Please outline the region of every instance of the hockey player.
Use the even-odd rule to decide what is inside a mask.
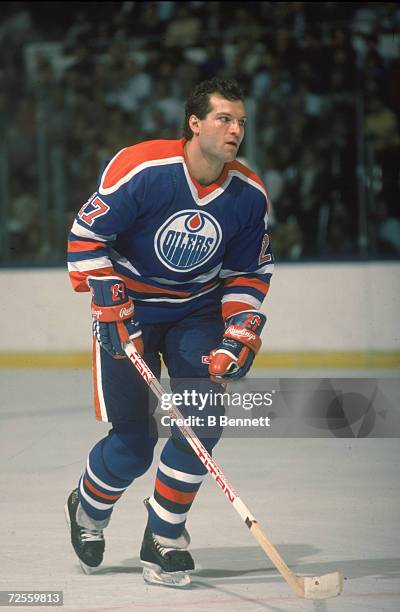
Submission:
[[[246,375],[261,343],[260,336],[266,317],[258,311],[269,286],[272,269],[272,258],[266,226],[269,199],[259,177],[235,159],[243,138],[246,118],[242,91],[235,81],[216,78],[198,84],[187,98],[183,139],[146,141],[119,151],[101,172],[97,189],[77,214],[69,238],[68,263],[71,282],[75,290],[92,292],[94,405],[97,419],[111,423],[109,434],[91,449],[77,488],[70,495],[65,509],[73,546],[83,568],[88,571],[103,562],[104,533],[114,506],[128,486],[150,468],[158,435],[153,414],[156,408],[145,384],[125,356],[122,344],[130,338],[158,377],[161,371],[160,354],[166,364],[173,392],[221,388],[219,383]],[[190,581],[188,572],[195,566],[187,547],[190,541],[185,525],[192,504],[207,471],[177,429],[173,427],[162,451],[152,495],[145,502],[148,518],[140,553],[144,578],[149,582],[183,586]],[[209,453],[221,437],[220,427],[194,429]],[[201,416],[223,413],[223,406],[206,405]],[[183,409],[186,415],[194,415],[197,407],[188,401]]]

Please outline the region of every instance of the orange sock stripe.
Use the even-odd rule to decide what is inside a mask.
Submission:
[[[116,501],[121,497],[122,493],[118,495],[109,495],[104,493],[96,488],[88,481],[86,477],[85,476],[84,482],[84,486],[88,488],[91,492],[100,497],[103,499],[110,501]]]
[[[167,499],[173,502],[183,504],[187,504],[192,503],[198,491],[192,492],[181,492],[168,486],[163,483],[157,478],[155,484],[155,488],[158,493]]]

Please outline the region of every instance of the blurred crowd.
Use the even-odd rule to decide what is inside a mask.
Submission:
[[[397,3],[373,2],[162,2],[1,2],[0,25],[0,180],[2,249],[0,263],[63,263],[66,235],[76,211],[94,191],[101,166],[120,149],[145,139],[181,137],[185,96],[194,83],[216,75],[237,78],[246,93],[252,124],[250,141],[241,154],[265,182],[272,198],[271,225],[275,253],[280,260],[400,256],[399,162],[400,70],[399,47],[400,9]]]

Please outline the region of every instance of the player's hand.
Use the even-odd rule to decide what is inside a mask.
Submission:
[[[138,352],[143,356],[143,342],[141,336],[142,332],[139,323],[133,319],[134,305],[132,299],[127,295],[125,283],[118,277],[106,276],[108,277],[88,277],[87,282],[92,295],[92,305],[93,333],[100,345],[110,354],[116,358],[126,357],[122,345],[129,340],[133,341]]]
[[[260,312],[250,311],[246,311],[232,316],[227,319],[225,332],[221,342],[210,354],[210,358],[209,371],[211,379],[215,382],[225,382],[242,377],[249,371],[255,356],[261,345],[260,335],[266,321],[266,316]]]

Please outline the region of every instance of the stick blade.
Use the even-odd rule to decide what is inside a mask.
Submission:
[[[337,596],[343,591],[343,576],[338,572],[331,573],[320,576],[306,577],[302,577],[304,588],[304,597],[307,599],[325,599]]]

